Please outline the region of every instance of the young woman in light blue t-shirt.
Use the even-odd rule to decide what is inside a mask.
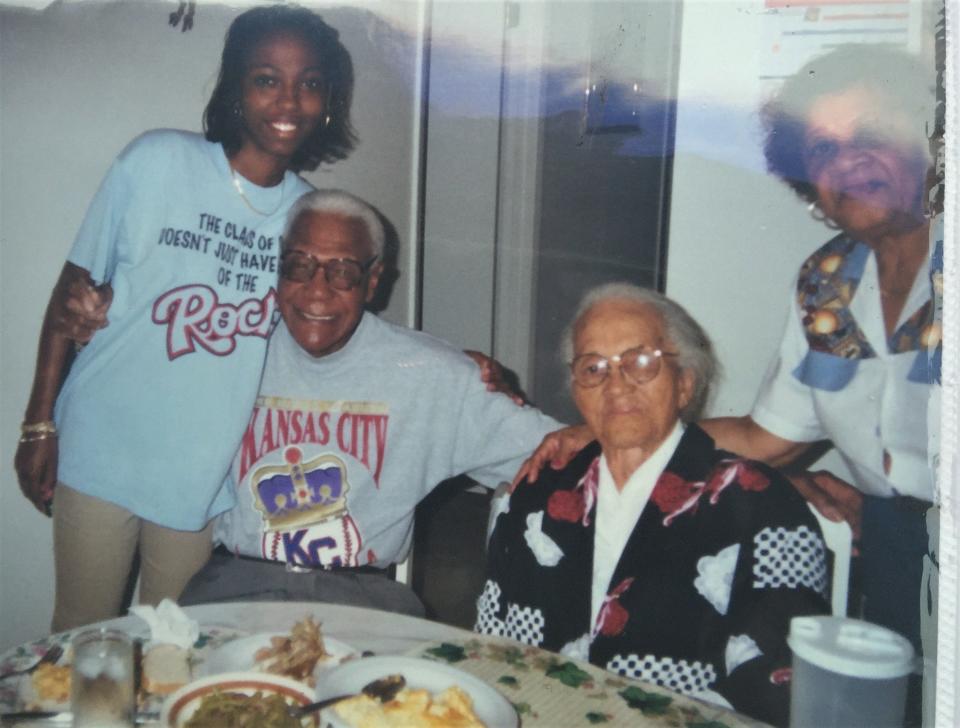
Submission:
[[[151,603],[177,595],[211,552],[209,519],[233,504],[219,489],[253,403],[276,301],[274,290],[280,238],[288,208],[310,186],[295,173],[345,158],[356,143],[349,116],[353,87],[352,60],[334,30],[310,10],[280,5],[249,10],[236,18],[227,33],[218,81],[204,115],[205,136],[175,131],[152,131],[134,140],[115,161],[92,202],[52,296],[41,332],[37,366],[15,462],[22,493],[42,512],[53,511],[56,589],[53,629],[57,631],[117,615],[136,551],[140,550],[142,602]],[[71,287],[110,284],[114,295],[71,332],[75,339],[91,341],[75,356],[63,322]],[[98,328],[109,304],[110,327]]]

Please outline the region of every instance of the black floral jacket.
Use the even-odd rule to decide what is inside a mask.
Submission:
[[[717,450],[711,438],[700,428],[691,424],[655,486],[618,562],[596,624],[589,624],[599,444],[590,445],[561,472],[544,470],[536,484],[523,484],[512,494],[508,511],[498,517],[489,548],[488,580],[478,601],[477,632],[502,635],[584,659],[626,676],[647,680],[682,693],[716,699],[716,693],[747,715],[779,724],[787,723],[791,655],[785,639],[793,616],[826,612],[827,560],[820,529],[805,502],[782,476],[765,466]]]

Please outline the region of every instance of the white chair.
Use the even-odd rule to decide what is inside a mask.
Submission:
[[[488,544],[495,525],[497,516],[506,506],[510,496],[510,483],[506,482],[501,482],[494,490],[491,497],[487,528],[486,540]]]
[[[394,564],[394,578],[397,582],[402,583],[408,586],[412,586],[413,546],[411,548],[407,558],[400,562]]]
[[[847,605],[852,549],[852,530],[846,521],[836,522],[829,520],[822,515],[812,504],[808,503],[809,508],[817,518],[821,528],[827,548],[833,553],[833,562],[831,586],[831,607],[833,616],[845,617],[847,613]]]

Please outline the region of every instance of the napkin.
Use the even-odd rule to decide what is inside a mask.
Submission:
[[[196,642],[199,636],[199,625],[197,621],[189,618],[181,608],[169,598],[165,598],[156,607],[145,605],[130,606],[129,612],[145,621],[149,627],[151,633],[148,646],[164,643],[171,644],[188,649]]]

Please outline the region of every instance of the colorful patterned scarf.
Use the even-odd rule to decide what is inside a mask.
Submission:
[[[859,284],[871,250],[868,246],[842,234],[831,240],[807,259],[801,268],[797,288],[798,303],[803,316],[802,323],[810,350],[793,373],[801,381],[809,386],[836,392],[845,387],[855,374],[859,360],[878,356],[850,311],[850,304]],[[936,317],[937,281],[942,281],[942,241],[931,258],[931,274],[932,297],[908,318],[887,340],[889,353],[920,352],[907,378],[916,382],[939,382],[940,340],[940,320]]]

